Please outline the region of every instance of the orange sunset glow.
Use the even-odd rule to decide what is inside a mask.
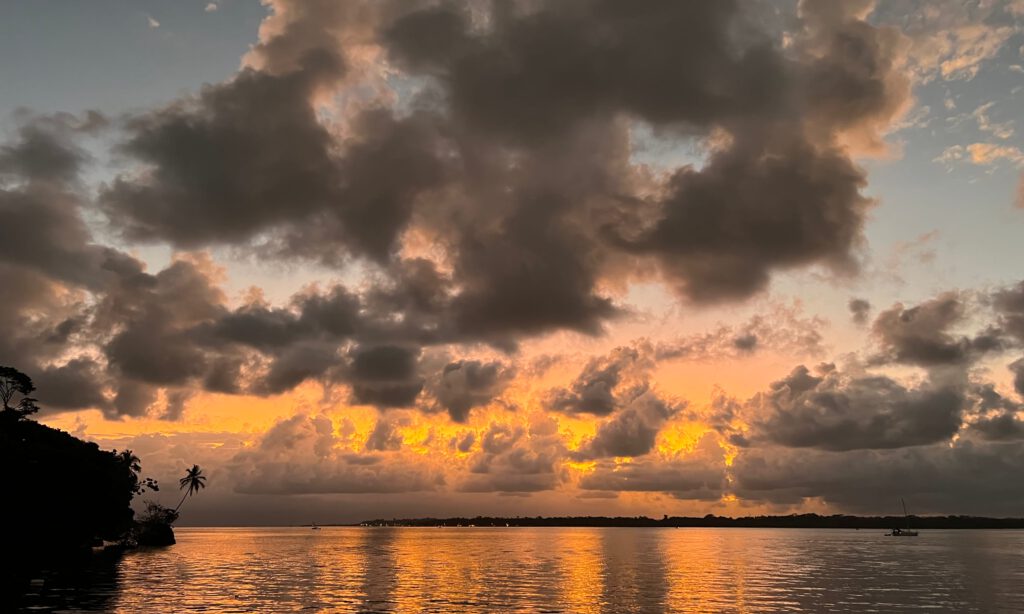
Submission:
[[[145,611],[177,604],[168,576],[196,587],[180,607],[261,611],[813,611],[882,610],[996,611],[1019,594],[1019,567],[988,533],[940,534],[934,551],[879,550],[934,531],[1024,529],[1024,0],[95,0],[88,3],[32,0],[0,10],[0,310],[0,461],[12,468],[14,550],[28,562],[15,580],[20,607],[49,611]],[[90,581],[55,564],[86,560]]]

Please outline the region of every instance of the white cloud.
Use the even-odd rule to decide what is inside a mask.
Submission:
[[[1019,148],[1012,146],[978,142],[966,146],[954,145],[946,148],[940,155],[933,159],[933,162],[943,164],[951,168],[955,163],[966,162],[980,166],[993,165],[1001,161],[1008,161],[1017,165],[1024,165],[1024,153]]]
[[[1001,139],[1007,139],[1014,135],[1014,122],[1010,121],[999,123],[993,122],[988,114],[996,102],[992,101],[978,107],[972,114],[976,120],[980,130],[990,133]]]
[[[1020,22],[1012,17],[1020,15],[1018,3],[1005,0],[992,0],[980,3],[955,0],[882,0],[876,14],[882,23],[900,28],[911,42],[906,62],[919,81],[926,82],[934,80],[970,80],[976,76],[985,62],[993,59],[1008,41],[1021,32]]]

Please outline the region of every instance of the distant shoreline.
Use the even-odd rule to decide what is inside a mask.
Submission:
[[[801,514],[785,516],[754,516],[734,518],[709,515],[702,517],[666,517],[659,519],[644,517],[504,517],[381,519],[369,520],[354,524],[321,524],[317,526],[412,527],[637,527],[662,528],[823,528],[846,529],[889,529],[908,526],[908,519],[902,516],[866,516]],[[969,516],[910,516],[909,523],[914,529],[1024,529],[1024,518],[996,518]]]

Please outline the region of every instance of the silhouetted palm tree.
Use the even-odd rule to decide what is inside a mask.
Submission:
[[[201,468],[197,465],[193,465],[192,469],[188,469],[185,476],[179,480],[180,489],[185,489],[185,493],[179,503],[174,510],[176,513],[187,497],[205,487],[206,478],[202,474]]]

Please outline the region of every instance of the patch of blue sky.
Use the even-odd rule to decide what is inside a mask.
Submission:
[[[100,109],[111,115],[151,107],[171,100],[184,93],[194,92],[198,84],[219,82],[237,71],[241,57],[255,40],[259,24],[268,11],[256,0],[225,0],[216,11],[206,12],[207,0],[91,0],[85,3],[62,0],[32,0],[32,2],[5,2],[0,23],[0,56],[8,60],[0,63],[0,113],[4,122],[11,122],[10,113],[16,108],[27,107],[38,113]],[[149,18],[160,25],[152,27]]]

